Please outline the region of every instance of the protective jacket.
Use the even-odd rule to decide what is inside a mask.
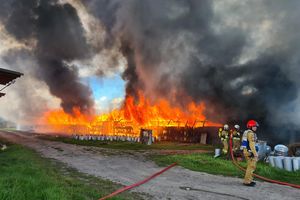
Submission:
[[[224,130],[220,128],[219,131],[219,136],[222,141],[228,140],[229,138],[229,132],[226,130]]]
[[[240,140],[240,132],[236,130],[234,130],[231,132],[233,140]]]
[[[253,156],[257,157],[258,155],[257,153],[258,149],[255,145],[257,140],[257,136],[256,135],[253,131],[249,129],[250,130],[247,130],[243,133],[241,149],[248,151],[250,154],[251,152]]]

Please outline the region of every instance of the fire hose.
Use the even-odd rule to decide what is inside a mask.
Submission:
[[[282,185],[290,186],[296,188],[300,189],[300,185],[294,184],[289,183],[275,180],[270,179],[256,174],[253,174],[253,176],[259,179],[263,180],[267,182],[274,183]],[[230,152],[233,164],[240,169],[240,170],[245,172],[246,170],[246,169],[239,165],[237,161],[235,159],[233,154],[232,143],[232,135],[230,135],[230,141],[229,139],[230,146],[229,144],[230,148]]]
[[[131,185],[123,187],[124,188],[119,189],[112,193],[106,196],[99,199],[100,200],[105,200],[109,198],[113,197],[123,192],[139,186],[151,180],[160,175],[166,171],[178,164],[176,163],[174,163],[160,171],[141,181]],[[268,178],[255,174],[253,174],[253,176],[259,179],[263,180],[267,182],[274,183],[282,185],[290,186],[296,188],[300,189],[300,185],[293,184],[285,182],[274,180]],[[230,136],[230,146],[230,152],[233,164],[242,171],[244,171],[245,173],[246,169],[242,167],[241,167],[235,159],[233,154],[232,145],[232,136]]]
[[[122,188],[117,190],[114,192],[106,196],[99,199],[100,200],[105,200],[112,197],[117,195],[123,192],[131,189],[135,187],[137,187],[151,180],[152,179],[153,179],[158,176],[170,169],[176,165],[178,164],[176,163],[174,163],[172,164],[160,171],[143,180],[136,183]]]

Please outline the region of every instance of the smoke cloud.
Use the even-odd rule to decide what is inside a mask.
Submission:
[[[90,88],[78,81],[82,68],[89,68],[88,71],[98,75],[104,75],[108,72],[115,73],[116,68],[123,71],[123,77],[126,82],[126,94],[134,96],[138,102],[138,91],[142,90],[148,99],[153,102],[162,97],[168,99],[172,104],[184,107],[190,98],[197,102],[205,102],[207,119],[223,122],[238,122],[244,124],[246,120],[253,118],[260,122],[263,136],[287,141],[293,132],[299,137],[300,103],[300,92],[299,69],[300,57],[299,14],[300,2],[295,0],[284,2],[277,0],[260,1],[256,0],[242,2],[234,0],[215,1],[207,0],[86,0],[36,1],[0,0],[0,18],[7,32],[19,41],[30,46],[38,64],[34,71],[39,80],[44,81],[53,95],[61,99],[61,105],[66,111],[71,112],[72,107],[76,106],[87,112],[93,107]],[[117,67],[126,63],[126,68]],[[101,60],[101,65],[94,64]]]
[[[207,106],[206,112],[208,118],[226,122],[244,122],[252,117],[262,124],[264,136],[288,140],[291,132],[297,132],[299,128],[299,80],[295,77],[299,76],[299,24],[298,20],[300,3],[296,1],[283,2],[279,1],[246,1],[242,3],[234,0],[221,1],[173,0],[161,1],[145,0],[141,1],[127,0],[100,1],[90,0],[84,3],[94,15],[100,19],[112,37],[107,38],[109,44],[119,40],[121,44],[121,50],[128,61],[128,67],[124,74],[124,78],[128,81],[127,86],[127,91],[143,90],[152,101],[159,97],[165,97],[175,104],[184,105],[185,97],[191,97],[198,102],[205,102]],[[127,47],[125,52],[123,46]]]
[[[90,112],[93,105],[93,101],[91,97],[91,90],[80,82],[78,76],[78,71],[74,66],[68,65],[68,61],[89,57],[89,47],[84,36],[84,32],[76,11],[70,4],[58,4],[57,1],[40,1],[32,0],[30,1],[5,1],[3,9],[10,7],[10,12],[3,16],[5,26],[7,31],[20,41],[25,41],[31,39],[35,40],[36,44],[34,48],[34,53],[37,59],[38,65],[36,71],[36,75],[48,85],[51,94],[61,99],[61,107],[67,112],[72,113],[72,107],[79,107],[83,112]]]

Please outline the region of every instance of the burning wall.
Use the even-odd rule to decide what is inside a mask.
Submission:
[[[221,126],[221,124],[209,121],[206,118],[203,114],[205,108],[204,103],[197,105],[193,102],[189,103],[186,110],[182,110],[178,107],[173,107],[164,99],[159,100],[157,104],[153,105],[150,104],[149,100],[145,99],[144,95],[140,91],[139,96],[139,103],[135,104],[133,97],[127,97],[122,108],[114,110],[110,113],[99,115],[88,115],[80,112],[80,108],[74,108],[73,114],[66,113],[62,110],[48,112],[37,122],[38,126],[37,127],[38,131],[59,133],[80,134],[114,135],[130,135],[135,136],[139,135],[141,128],[153,129],[154,136],[162,135],[166,127],[178,127],[176,128],[186,127],[195,128],[200,127]]]

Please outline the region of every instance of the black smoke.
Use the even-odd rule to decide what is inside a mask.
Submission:
[[[89,55],[89,47],[84,36],[84,31],[76,10],[76,9],[69,4],[60,4],[55,0],[31,0],[27,1],[13,0],[1,1],[1,18],[5,25],[6,30],[16,38],[21,41],[32,40],[36,40],[36,47],[33,48],[38,61],[39,67],[35,70],[38,77],[47,83],[52,94],[61,99],[61,107],[67,112],[72,113],[72,108],[77,107],[83,112],[92,112],[93,102],[91,98],[91,92],[90,88],[81,83],[78,77],[78,69],[67,63],[73,60],[87,58]],[[24,73],[26,73],[26,69],[23,69]]]
[[[108,43],[112,43],[119,38],[121,43],[121,51],[127,59],[128,67],[123,75],[124,79],[127,80],[127,90],[131,93],[136,90],[141,89],[149,94],[148,98],[164,97],[178,105],[185,105],[185,97],[191,97],[198,102],[205,102],[207,106],[206,114],[209,118],[216,121],[245,124],[248,119],[255,119],[260,122],[262,135],[266,138],[274,138],[285,142],[289,140],[290,135],[300,129],[293,117],[287,117],[293,107],[296,109],[300,82],[292,74],[299,74],[299,46],[300,42],[298,17],[300,17],[298,10],[300,3],[294,0],[284,5],[281,1],[270,1],[266,3],[255,1],[244,4],[228,1],[224,3],[216,1],[204,0],[167,0],[163,1],[147,0],[98,0],[89,0],[84,2],[95,16],[99,18],[106,27],[109,34]],[[270,35],[264,36],[263,29],[268,29],[269,24],[275,31],[269,30]],[[258,43],[261,37],[271,42]],[[129,47],[130,51],[124,51],[124,46]],[[253,49],[252,53],[249,49]],[[290,110],[286,109],[286,105]]]
[[[171,103],[184,109],[187,101],[191,98],[197,102],[205,102],[207,108],[205,113],[209,120],[225,123],[239,123],[243,126],[248,119],[256,119],[261,125],[260,131],[264,137],[287,142],[292,134],[294,139],[299,136],[300,104],[300,83],[299,78],[300,50],[299,1],[282,2],[281,0],[255,0],[242,3],[236,1],[188,0],[84,0],[80,1],[92,15],[97,18],[106,31],[105,41],[100,48],[108,49],[117,47],[127,61],[127,65],[122,77],[126,82],[126,94],[134,96],[138,102],[138,91],[142,90],[153,103],[159,97],[167,98]],[[14,35],[20,42],[34,38],[37,42],[35,52],[40,66],[37,70],[38,76],[48,84],[51,92],[62,99],[62,105],[67,112],[75,105],[84,110],[89,109],[93,104],[90,90],[79,82],[77,69],[70,65],[71,61],[89,58],[92,51],[86,41],[81,23],[76,10],[71,3],[61,4],[54,0],[31,0],[27,1],[1,0],[0,16],[8,32]]]
[[[132,49],[131,45],[130,47],[128,42],[123,42],[121,47],[120,49],[123,55],[126,57],[127,61],[127,67],[124,72],[122,76],[125,81],[127,81],[126,90],[126,92],[125,90],[127,96],[132,96],[136,98],[137,100],[138,96],[138,91],[142,89],[141,82],[136,71],[136,65],[134,59],[135,54],[134,53],[134,49]]]

